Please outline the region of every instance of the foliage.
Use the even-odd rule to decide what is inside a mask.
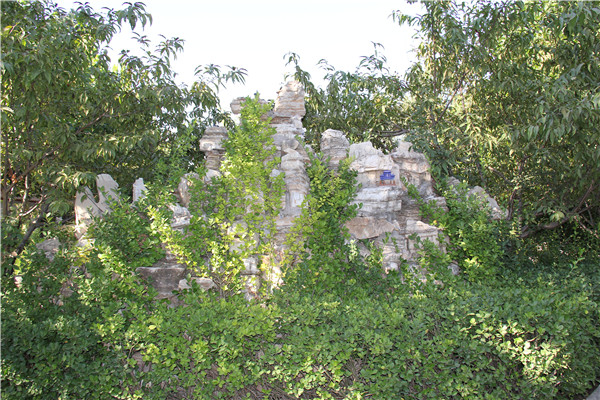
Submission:
[[[281,208],[281,200],[285,186],[282,175],[273,175],[273,169],[280,162],[275,153],[272,136],[275,129],[269,126],[270,119],[263,120],[262,116],[270,109],[270,105],[259,103],[258,95],[253,99],[247,99],[242,108],[241,123],[223,143],[225,152],[219,175],[206,182],[200,179],[192,179],[191,221],[185,232],[176,232],[171,229],[168,216],[162,215],[160,209],[154,209],[151,214],[163,233],[166,244],[176,256],[199,276],[211,277],[223,295],[241,291],[245,285],[241,275],[246,268],[245,262],[253,257],[263,272],[268,273],[269,259],[273,257],[273,239],[276,232],[275,219]]]
[[[330,398],[433,399],[576,398],[587,391],[597,377],[596,367],[600,363],[598,319],[598,304],[590,300],[592,284],[580,277],[572,280],[565,286],[545,274],[528,282],[512,275],[506,284],[490,286],[457,281],[443,288],[430,284],[420,286],[394,285],[394,292],[376,299],[364,292],[355,291],[349,296],[323,292],[315,296],[283,291],[267,304],[249,303],[239,295],[222,299],[195,286],[181,295],[186,307],[169,307],[166,303],[160,304],[141,332],[145,369],[137,374],[145,398],[251,398]]]
[[[381,52],[381,45],[374,42],[374,55],[363,57],[354,73],[337,70],[322,59],[319,65],[325,72],[324,80],[328,83],[325,88],[318,88],[311,81],[310,74],[299,66],[299,55],[292,53],[288,55],[288,63],[295,66],[293,77],[303,84],[307,95],[306,104],[306,115],[303,119],[303,125],[307,129],[306,138],[309,143],[318,146],[320,142],[320,134],[329,128],[343,131],[350,141],[356,143],[369,140],[377,147],[392,147],[391,137],[397,134],[397,130],[404,126],[405,117],[401,101],[405,89],[405,83],[396,74],[391,74],[386,64],[387,60]]]
[[[417,52],[419,60],[403,78],[391,72],[377,44],[373,56],[365,57],[354,73],[336,70],[324,61],[326,88],[316,88],[307,72],[300,68],[298,55],[290,54],[288,62],[296,66],[294,76],[304,84],[308,96],[305,122],[309,133],[308,138],[318,143],[319,133],[329,128],[343,130],[353,142],[370,140],[378,147],[391,147],[390,137],[405,134],[418,150],[426,152],[431,163],[434,177],[459,176],[472,185],[481,185],[508,209],[510,218],[518,221],[520,233],[524,238],[567,223],[589,233],[589,239],[598,242],[600,183],[600,138],[597,127],[600,120],[600,63],[599,8],[597,2],[489,2],[423,1],[421,15],[411,16],[394,13],[394,20],[414,26],[421,43]]]
[[[415,127],[409,138],[427,153],[437,171],[461,175],[470,183],[483,186],[508,208],[510,216],[518,219],[523,238],[568,223],[577,225],[597,241],[600,189],[600,138],[597,127],[600,120],[600,71],[599,67],[600,39],[598,24],[600,13],[597,2],[446,2],[423,2],[424,14],[414,17],[396,14],[397,21],[414,24],[422,41],[418,51],[420,62],[408,72],[407,80],[410,91],[406,105]]]
[[[422,217],[429,221],[443,230],[443,234],[448,238],[446,249],[445,261],[455,261],[471,281],[487,282],[495,277],[503,269],[508,242],[516,240],[510,236],[509,227],[506,221],[491,220],[491,209],[476,195],[468,195],[466,184],[462,183],[455,187],[450,187],[444,182],[440,185],[441,193],[445,198],[447,210],[437,205],[434,199],[428,202],[421,198],[416,188],[412,185],[407,185],[410,196],[417,200]],[[432,255],[436,253],[436,249],[431,249],[424,254]],[[433,264],[444,265],[439,261]]]
[[[126,399],[138,398],[127,387],[133,385],[129,357],[139,348],[140,322],[146,319],[156,292],[139,280],[134,271],[137,266],[156,261],[162,253],[147,219],[139,218],[137,211],[126,206],[114,204],[112,213],[87,232],[96,239],[92,248],[63,248],[51,263],[32,244],[19,259],[14,276],[3,280],[2,307],[2,396],[11,399],[101,398]]]
[[[301,215],[294,220],[294,224],[285,242],[287,248],[283,263],[285,284],[290,286],[290,290],[298,289],[309,292],[336,291],[348,292],[353,290],[355,286],[372,285],[376,288],[376,283],[382,272],[380,263],[367,261],[360,255],[356,241],[352,242],[345,223],[355,216],[360,205],[352,203],[358,187],[356,183],[356,171],[350,170],[350,160],[342,160],[337,170],[331,169],[321,155],[309,154],[310,164],[307,168],[310,184],[309,192],[303,202]]]
[[[183,133],[197,141],[206,126],[219,122],[232,123],[219,109],[217,90],[228,81],[242,81],[245,71],[233,68],[225,73],[214,65],[196,70],[199,80],[190,87],[178,85],[170,65],[172,60],[183,47],[181,39],[169,39],[159,44],[154,52],[149,50],[150,42],[136,32],[143,54],[140,58],[123,51],[117,61],[111,63],[106,49],[114,35],[127,23],[134,29],[153,21],[142,3],[127,3],[123,10],[103,9],[102,13],[96,13],[87,3],[67,13],[50,2],[4,2],[2,9],[2,155],[2,222],[13,227],[17,237],[3,242],[3,254],[20,253],[32,233],[26,229],[42,227],[50,217],[69,215],[77,189],[82,185],[93,186],[96,173],[108,173],[128,188],[136,177],[151,178],[158,160],[178,151]],[[184,157],[179,158],[179,167],[188,170],[200,161],[201,154],[189,146]],[[4,245],[17,242],[17,246],[9,248]]]

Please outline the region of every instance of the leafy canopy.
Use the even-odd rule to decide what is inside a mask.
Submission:
[[[123,10],[104,9],[97,14],[88,3],[68,12],[49,2],[18,2],[2,3],[2,92],[1,103],[2,143],[2,219],[20,232],[32,226],[30,218],[39,215],[38,222],[43,225],[48,211],[52,216],[69,214],[76,191],[81,185],[93,186],[96,173],[109,173],[124,186],[129,186],[138,176],[149,180],[158,175],[155,166],[163,164],[170,168],[192,169],[201,159],[201,153],[188,144],[201,137],[205,127],[219,123],[232,124],[228,115],[220,111],[217,90],[228,82],[244,81],[245,70],[230,67],[226,72],[214,64],[196,69],[198,80],[189,87],[177,83],[170,63],[183,48],[183,41],[177,38],[164,40],[152,51],[146,38],[135,31],[143,56],[135,56],[124,50],[118,60],[110,60],[106,52],[111,40],[124,24],[129,24],[133,30],[152,22],[142,3],[127,4]],[[20,252],[28,234],[2,243],[15,243],[13,247],[4,250]]]
[[[308,94],[306,123],[310,138],[318,142],[319,133],[329,128],[345,130],[353,142],[371,140],[380,147],[391,147],[390,137],[406,134],[416,147],[429,156],[435,177],[455,175],[464,179],[471,185],[482,185],[508,209],[510,218],[518,222],[520,234],[524,237],[564,225],[579,228],[597,241],[600,221],[600,132],[598,128],[600,120],[600,8],[597,2],[491,2],[424,1],[422,5],[424,12],[416,17],[393,13],[395,21],[413,25],[421,42],[417,51],[418,61],[403,78],[389,72],[385,58],[377,48],[372,56],[364,58],[356,72],[350,73],[335,70],[325,63],[327,86],[323,89],[315,88],[307,72],[298,67],[298,56],[292,55],[288,61],[296,65],[295,77],[305,84]]]

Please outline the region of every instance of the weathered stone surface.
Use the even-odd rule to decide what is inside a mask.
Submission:
[[[600,386],[598,386],[594,392],[585,400],[600,400]]]
[[[259,275],[260,271],[258,267],[258,261],[257,257],[252,256],[252,257],[245,258],[243,261],[245,269],[243,273],[245,275]]]
[[[109,203],[112,201],[118,201],[119,197],[118,192],[118,185],[110,175],[106,174],[99,174],[96,179],[96,184],[98,191],[98,200],[97,202],[91,190],[87,187],[85,187],[77,193],[75,201],[76,233],[76,237],[79,239],[84,235],[92,221],[93,217],[101,216],[105,213],[110,211],[110,207]]]
[[[211,178],[217,178],[222,176],[222,174],[218,171],[210,169],[208,169],[204,177],[203,178],[204,183],[211,183],[209,182],[213,179]]]
[[[358,172],[357,182],[364,187],[371,187],[380,185],[380,176],[384,170],[389,170],[397,177],[393,185],[403,187],[398,178],[399,168],[390,155],[386,155],[380,150],[374,148],[371,142],[364,142],[350,145],[348,156],[351,158],[350,168]]]
[[[283,213],[286,215],[299,215],[301,211],[300,207],[304,199],[308,193],[310,182],[305,167],[306,157],[294,150],[289,149],[288,153],[281,158],[281,170],[285,175],[284,179],[286,186],[286,193],[285,204]]]
[[[471,195],[476,196],[482,200],[488,206],[491,211],[491,215],[492,219],[496,220],[505,219],[507,216],[507,212],[501,209],[496,200],[491,197],[487,193],[483,188],[479,186],[475,186],[469,190],[468,194]]]
[[[242,106],[244,102],[249,98],[247,97],[240,97],[233,99],[231,103],[230,104],[230,108],[233,114],[237,115],[241,114]],[[268,103],[265,100],[259,99],[259,103],[264,105]]]
[[[296,81],[289,81],[279,90],[278,95],[275,101],[273,112],[275,117],[303,117],[306,113],[304,98],[304,90],[301,84]]]
[[[457,263],[453,262],[448,266],[448,269],[450,269],[452,274],[456,276],[457,275],[459,275],[461,271],[459,266]]]
[[[214,281],[209,278],[195,277],[190,278],[195,281],[199,286],[201,288],[205,290],[207,290],[211,289],[215,287]],[[184,290],[191,289],[192,287],[188,281],[187,279],[183,279],[179,281],[178,286],[178,290]]]
[[[350,145],[348,156],[352,159],[351,168],[360,173],[368,171],[390,170],[394,168],[394,162],[391,156],[387,155],[384,155],[382,151],[374,148],[371,142],[364,142]]]
[[[139,267],[135,270],[154,287],[158,292],[160,298],[170,297],[175,290],[179,290],[179,283],[185,276],[187,272],[186,267],[182,264],[160,261],[149,267]]]
[[[386,219],[370,217],[356,217],[346,223],[346,226],[353,237],[357,239],[368,239],[375,238],[385,233],[389,233],[398,228],[397,224],[392,223],[386,220]]]
[[[204,134],[199,143],[199,149],[204,152],[216,150],[225,150],[222,146],[222,141],[228,137],[228,132],[226,127],[213,126],[206,129]]]
[[[339,162],[347,157],[350,145],[349,141],[345,136],[343,132],[337,130],[329,129],[321,134],[321,140],[320,144],[321,150],[325,157],[330,157],[329,166],[336,169],[339,164]]]
[[[433,184],[430,172],[430,165],[424,154],[410,150],[412,143],[404,141],[399,141],[396,149],[391,153],[391,157],[398,166],[398,174],[405,179],[408,183],[413,185],[417,188],[420,195],[425,197],[434,195]]]
[[[418,173],[428,173],[430,169],[429,163],[424,154],[411,150],[412,143],[405,141],[398,141],[396,149],[392,153],[391,155],[395,162],[405,164],[401,166],[403,170]]]
[[[61,245],[60,241],[56,238],[47,239],[40,243],[37,243],[36,246],[37,249],[44,252],[45,256],[51,261],[53,260],[59,249]]]
[[[193,183],[193,181],[199,179],[199,175],[193,172],[192,173],[188,173],[184,175],[181,179],[177,189],[176,194],[178,200],[183,207],[189,207],[190,199],[191,199],[190,188]]]
[[[207,169],[217,171],[219,170],[221,161],[224,154],[224,149],[222,145],[223,140],[228,137],[228,130],[224,127],[208,127],[203,136],[199,142],[199,149],[205,153],[205,164]]]
[[[390,214],[401,210],[402,206],[401,196],[403,192],[400,188],[393,186],[380,186],[378,187],[366,187],[357,192],[356,196],[352,204],[362,204],[362,207],[358,211],[358,216],[380,216]]]
[[[173,212],[173,216],[171,222],[171,227],[175,229],[181,229],[189,225],[191,217],[191,214],[187,208],[183,207],[178,204],[169,204],[169,209]]]
[[[471,187],[467,192],[467,196],[475,196],[483,202],[489,209],[491,214],[491,218],[494,220],[507,219],[507,211],[502,209],[498,204],[496,200],[487,194],[487,192],[483,188],[479,186]],[[447,181],[450,187],[456,188],[462,183],[458,179],[454,177],[450,177]]]
[[[147,188],[145,186],[143,178],[139,178],[134,182],[132,192],[132,202],[135,203],[140,200],[146,197]]]
[[[74,211],[75,211],[76,222],[75,235],[79,239],[84,235],[92,221],[93,217],[100,216],[103,212],[94,199],[93,194],[89,188],[85,187],[80,191],[76,195]]]
[[[439,236],[440,230],[436,227],[428,224],[422,221],[416,220],[409,220],[406,224],[404,234],[406,238],[408,251],[412,254],[416,255],[417,247],[417,241],[410,238],[415,233],[421,241],[429,240],[439,246],[443,245],[439,241]],[[415,259],[415,257],[410,257],[411,259]]]
[[[98,191],[98,198],[99,196],[98,206],[105,212],[110,210],[110,202],[119,200],[119,196],[118,191],[119,186],[117,182],[108,174],[99,174],[96,179],[96,184]]]

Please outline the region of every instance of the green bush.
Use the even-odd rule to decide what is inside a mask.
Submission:
[[[445,260],[457,262],[461,269],[471,281],[483,281],[495,278],[502,268],[505,256],[505,244],[510,238],[507,222],[491,220],[489,207],[479,198],[475,195],[468,196],[466,184],[462,183],[456,188],[448,188],[443,181],[441,191],[446,200],[447,210],[437,205],[435,201],[426,202],[422,199],[414,186],[408,185],[409,195],[418,201],[421,215],[431,223],[441,228],[448,239]],[[431,250],[423,255],[431,255]]]
[[[70,249],[63,248],[51,262],[32,245],[19,258],[14,275],[3,281],[2,306],[2,395],[7,398],[54,399],[109,398],[136,398],[129,390],[131,369],[128,357],[138,344],[136,327],[139,319],[144,320],[152,309],[146,306],[152,303],[155,291],[138,280],[134,272],[137,266],[150,265],[163,255],[157,239],[150,229],[150,222],[134,208],[115,202],[112,213],[99,221],[88,230],[89,237],[94,239],[93,245],[86,248],[74,247]]]
[[[357,173],[349,168],[350,161],[346,160],[341,161],[337,170],[331,169],[321,155],[310,154],[310,164],[307,168],[310,184],[309,192],[302,205],[302,214],[294,220],[294,224],[286,240],[287,252],[284,262],[284,283],[290,291],[300,290],[310,293],[338,291],[342,294],[347,294],[353,291],[355,287],[378,289],[377,281],[381,279],[382,269],[376,257],[365,258],[360,255],[356,242],[351,241],[345,223],[356,216],[359,205],[350,204],[354,198],[357,190],[356,178]]]
[[[588,391],[596,380],[600,361],[600,332],[597,322],[600,316],[598,304],[590,300],[591,285],[576,279],[566,285],[546,279],[529,282],[515,278],[495,287],[457,281],[443,287],[427,283],[417,288],[399,284],[388,295],[375,298],[367,291],[354,291],[350,297],[334,293],[279,292],[266,304],[245,301],[240,295],[223,299],[194,287],[184,294],[185,307],[171,308],[163,303],[143,331],[144,360],[151,364],[149,371],[138,375],[145,398],[213,399],[218,398],[333,398],[358,399],[371,397],[381,399],[573,399]]]
[[[170,227],[170,217],[165,211],[165,207],[151,207],[150,214],[162,239],[174,255],[197,275],[212,279],[223,296],[245,291],[244,268],[244,259],[254,256],[259,259],[259,267],[263,272],[270,267],[260,261],[273,253],[273,240],[276,230],[275,219],[281,209],[281,201],[285,187],[283,176],[271,174],[280,160],[275,155],[276,151],[272,136],[275,130],[269,126],[270,120],[262,118],[272,106],[260,103],[258,93],[253,99],[247,98],[243,105],[240,126],[229,132],[229,136],[223,143],[225,150],[218,177],[213,177],[208,183],[201,179],[191,179],[191,200],[189,208],[192,216],[185,232],[177,232]],[[207,170],[199,169],[199,175],[204,176]]]

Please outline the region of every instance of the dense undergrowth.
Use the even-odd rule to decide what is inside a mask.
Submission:
[[[204,291],[192,281],[192,288],[179,294],[180,307],[173,307],[169,301],[155,301],[155,290],[134,273],[135,268],[163,257],[164,228],[146,210],[152,196],[135,207],[120,203],[89,232],[95,239],[93,247],[64,246],[51,263],[31,245],[20,258],[13,275],[2,283],[2,397],[8,399],[219,399],[300,399],[581,399],[600,381],[600,275],[598,245],[578,240],[576,233],[565,230],[527,241],[517,240],[506,222],[491,222],[477,200],[447,192],[449,212],[443,213],[422,202],[423,215],[442,227],[451,241],[445,254],[422,242],[422,262],[429,270],[425,281],[406,270],[383,274],[376,252],[369,258],[362,257],[342,226],[357,211],[347,204],[352,199],[355,175],[343,162],[339,171],[331,171],[316,154],[309,168],[311,186],[302,215],[291,235],[283,286],[252,301],[245,300],[239,284],[227,286],[231,290]],[[446,265],[455,260],[464,272],[453,277]],[[220,273],[221,280],[240,280],[238,264],[233,274]],[[228,249],[215,254],[227,255],[227,264],[240,260]],[[213,187],[225,191],[226,177]],[[203,218],[208,222],[212,214],[205,206]],[[196,244],[179,241],[185,251]],[[221,216],[226,211],[214,206],[214,212]],[[257,122],[253,129],[267,129]]]

